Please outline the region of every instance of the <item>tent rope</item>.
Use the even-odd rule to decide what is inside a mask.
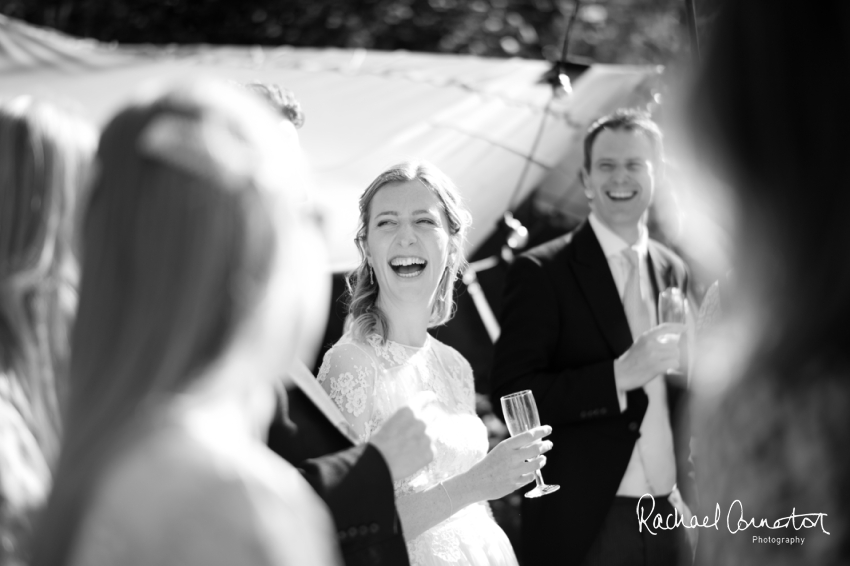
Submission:
[[[512,210],[520,204],[516,201],[521,191],[543,134],[551,105],[558,96],[559,90],[563,85],[562,81],[557,80],[552,83],[552,93],[543,111],[539,127],[533,143],[530,152],[527,156],[522,170],[509,202],[508,209]],[[561,56],[557,64],[558,71],[556,76],[559,80],[561,76],[566,74],[566,65],[570,34],[578,14],[581,7],[581,0],[576,0],[572,14],[567,24],[562,49]]]

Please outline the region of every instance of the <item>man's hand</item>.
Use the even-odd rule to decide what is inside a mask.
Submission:
[[[642,387],[656,376],[672,369],[678,369],[680,364],[679,339],[685,329],[684,325],[675,323],[665,323],[651,329],[639,336],[632,346],[619,358],[614,363],[614,373],[617,390],[628,391]]]
[[[377,448],[384,458],[394,481],[405,478],[431,462],[433,455],[431,447],[431,440],[425,431],[426,427],[425,423],[414,415],[413,411],[408,407],[403,407],[391,416],[371,437],[369,442]]]

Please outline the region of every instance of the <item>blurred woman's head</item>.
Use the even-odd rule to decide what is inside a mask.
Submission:
[[[449,320],[453,313],[453,297],[454,283],[465,262],[463,250],[466,233],[471,223],[471,216],[462,204],[458,190],[447,176],[434,166],[424,162],[406,162],[392,167],[381,173],[361,195],[359,204],[360,216],[359,227],[355,241],[361,256],[361,263],[348,279],[353,333],[361,339],[375,332],[385,340],[389,333],[388,322],[380,306],[382,301],[418,301],[430,308],[429,326],[437,326]]]
[[[20,96],[0,104],[0,240],[0,277],[8,286],[19,287],[56,273],[57,262],[66,258],[66,253],[73,240],[74,213],[96,142],[96,135],[93,126],[76,116],[51,104],[39,101],[29,96]]]
[[[252,98],[217,84],[191,84],[130,105],[112,119],[103,132],[97,156],[98,169],[85,222],[80,303],[73,346],[72,376],[76,406],[88,413],[91,402],[83,403],[95,390],[104,398],[104,408],[139,404],[152,395],[169,394],[185,390],[228,345],[238,328],[253,312],[268,283],[279,246],[292,232],[292,223],[279,220],[269,203],[285,198],[282,185],[286,156],[273,153],[280,143],[270,116]]]
[[[70,542],[75,522],[83,511],[92,481],[126,438],[175,394],[214,390],[225,395],[266,399],[255,418],[268,421],[273,403],[272,389],[305,339],[300,324],[310,315],[302,306],[318,303],[307,296],[327,291],[328,284],[315,267],[323,256],[290,200],[290,172],[299,154],[281,134],[275,115],[252,95],[220,83],[194,82],[152,94],[125,107],[104,128],[97,155],[99,166],[85,220],[80,304],[74,334],[67,438],[62,456],[59,480],[51,504],[58,514],[45,528],[52,549],[43,556],[43,564],[56,564]],[[243,363],[239,372],[219,371],[237,355]]]
[[[42,448],[50,458],[55,456],[59,419],[55,388],[64,384],[54,382],[56,372],[61,374],[67,352],[66,336],[75,301],[73,289],[76,283],[76,266],[72,252],[76,226],[76,207],[95,146],[96,136],[93,126],[71,113],[28,96],[22,96],[0,103],[0,346],[0,373],[15,380],[9,387],[20,387],[22,396],[18,408]]]
[[[705,502],[746,501],[756,516],[769,516],[782,508],[811,508],[830,516],[830,535],[791,552],[771,545],[755,545],[738,536],[699,542],[696,561],[703,564],[847,564],[849,526],[840,506],[850,496],[850,461],[845,455],[848,406],[847,381],[850,356],[844,327],[850,314],[850,265],[847,248],[850,243],[850,184],[842,178],[840,166],[847,160],[850,115],[842,110],[850,97],[846,70],[850,64],[850,2],[830,0],[807,6],[767,0],[736,0],[727,2],[712,29],[713,42],[695,96],[696,130],[707,140],[701,151],[731,188],[737,208],[732,294],[722,296],[721,305],[731,323],[715,333],[718,345],[699,355],[708,394],[697,404],[700,496]]]
[[[841,110],[850,98],[850,85],[841,71],[850,65],[849,4],[839,0],[820,3],[816,9],[797,9],[794,5],[763,0],[738,0],[726,3],[712,32],[714,39],[695,96],[695,129],[707,142],[702,148],[734,190],[739,210],[736,241],[735,278],[745,302],[739,306],[752,312],[760,342],[778,365],[835,347],[850,310],[850,263],[844,259],[850,236],[847,212],[850,208],[850,192],[838,169],[846,159],[850,115]]]

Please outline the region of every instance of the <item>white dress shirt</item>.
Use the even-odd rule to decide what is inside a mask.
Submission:
[[[598,219],[592,212],[588,219],[607,260],[622,302],[631,268],[631,264],[622,252],[630,247],[636,251],[639,259],[640,281],[641,294],[649,312],[651,325],[657,324],[656,304],[652,296],[652,285],[647,258],[648,252],[648,232],[644,225],[639,225],[639,235],[636,243],[631,246]],[[657,432],[661,446],[670,445],[670,453],[663,459],[666,463],[667,475],[673,478],[673,485],[655,491],[648,481],[638,444],[636,444],[616,495],[636,497],[649,493],[656,495],[666,495],[673,490],[675,483],[675,458],[672,452],[672,431],[669,421],[669,413],[666,403],[666,388],[661,390],[661,394],[651,395],[649,401],[663,405],[663,411],[667,416],[663,430]],[[625,411],[627,407],[626,391],[617,391],[621,411]],[[655,440],[647,435],[645,424],[641,426],[642,437],[638,442],[654,442]],[[665,379],[662,374],[653,379]],[[665,448],[662,453],[668,453]]]

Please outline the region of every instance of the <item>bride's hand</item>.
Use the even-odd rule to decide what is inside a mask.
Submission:
[[[538,427],[502,441],[481,460],[467,472],[470,487],[478,492],[480,500],[488,500],[499,499],[534,480],[534,472],[542,468],[546,462],[544,454],[552,448],[552,442],[541,440],[552,432],[551,426],[546,425]]]

